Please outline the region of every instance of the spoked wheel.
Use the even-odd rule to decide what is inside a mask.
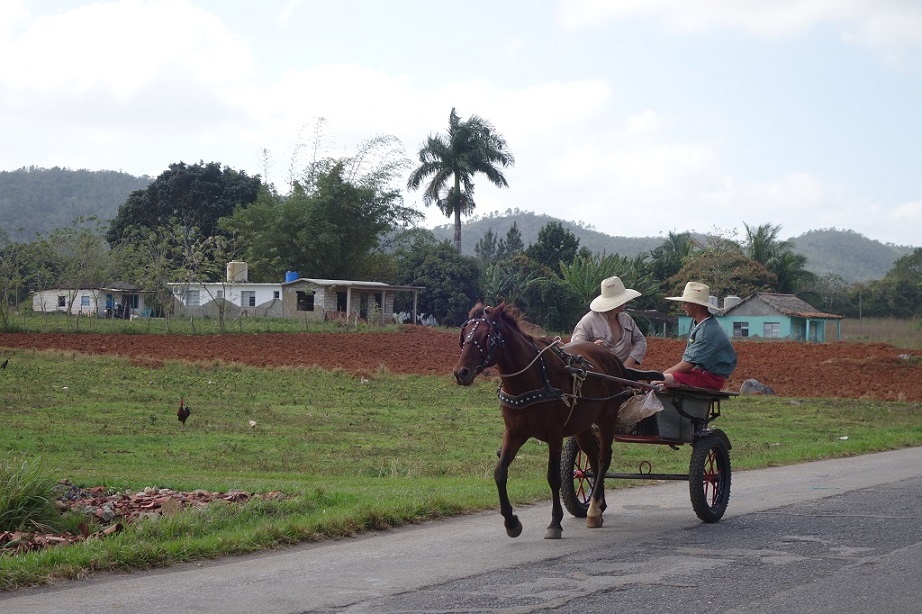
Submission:
[[[694,511],[702,521],[710,523],[719,521],[726,509],[729,501],[731,480],[731,468],[728,445],[723,437],[715,432],[702,437],[694,444],[690,463],[689,478],[690,497]]]
[[[564,506],[574,517],[585,518],[589,509],[591,493],[595,478],[593,474],[586,454],[581,451],[574,437],[570,437],[565,442],[561,458],[561,496]]]

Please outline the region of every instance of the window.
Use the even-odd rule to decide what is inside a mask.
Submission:
[[[196,307],[200,305],[200,291],[197,289],[190,289],[186,291],[186,301],[185,299],[186,306],[192,307]]]
[[[57,307],[62,308],[66,307],[66,296],[64,295],[59,295],[57,298]]]
[[[256,307],[256,295],[255,291],[241,291],[241,307]]]
[[[278,291],[273,291],[273,299],[275,299],[276,300],[280,298],[280,292]]]
[[[301,291],[296,291],[297,305],[297,311],[314,311],[314,300],[315,296],[313,292],[308,293]]]
[[[89,307],[90,305],[90,296],[88,295],[82,295],[81,298],[81,307]]]
[[[733,337],[749,337],[749,329],[748,322],[733,322]]]
[[[216,293],[216,299],[223,299],[224,297],[224,291],[222,290],[217,290]]]
[[[764,338],[780,338],[780,322],[765,322],[764,325]]]

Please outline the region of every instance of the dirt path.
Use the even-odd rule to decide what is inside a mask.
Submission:
[[[363,376],[372,376],[381,369],[400,374],[449,375],[458,353],[458,334],[417,326],[406,326],[401,333],[368,333],[235,334],[194,336],[164,335],[36,334],[0,333],[0,348],[58,349],[90,354],[106,354],[130,357],[134,363],[156,367],[165,360],[222,361],[263,367],[316,365],[326,369],[340,369]],[[907,351],[883,344],[838,343],[820,344],[781,342],[735,341],[740,364],[724,389],[737,391],[744,380],[753,378],[769,386],[780,396],[863,398],[922,402],[922,351]],[[676,339],[649,338],[645,368],[663,369],[677,362],[685,342]]]

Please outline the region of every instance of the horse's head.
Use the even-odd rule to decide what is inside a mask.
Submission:
[[[461,328],[459,340],[461,350],[461,354],[453,370],[454,375],[458,384],[466,386],[470,385],[478,374],[488,367],[495,365],[504,342],[500,329],[500,317],[504,312],[506,305],[502,303],[496,307],[484,306],[483,302],[478,302],[470,312],[468,319]]]

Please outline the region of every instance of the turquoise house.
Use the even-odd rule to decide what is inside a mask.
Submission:
[[[756,293],[743,300],[734,296],[729,296],[724,299],[723,313],[714,314],[731,338],[749,338],[782,339],[798,341],[815,342],[839,341],[841,337],[841,321],[844,316],[817,311],[814,307],[792,294]],[[685,338],[690,331],[691,319],[683,314],[678,321],[678,335]],[[717,307],[717,297],[711,297],[711,302]]]

